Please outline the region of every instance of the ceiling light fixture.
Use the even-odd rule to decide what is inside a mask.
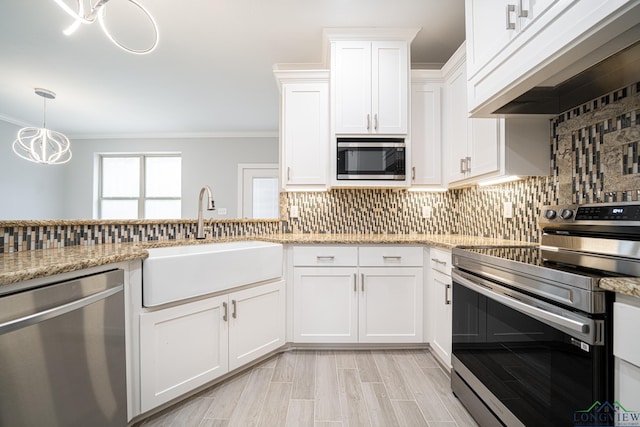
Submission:
[[[137,54],[145,54],[149,53],[155,49],[159,40],[159,34],[156,22],[147,9],[135,0],[120,0],[123,1],[128,1],[141,10],[144,15],[148,18],[152,25],[154,34],[154,39],[150,47],[143,49],[134,49],[126,46],[114,38],[108,29],[105,23],[105,5],[109,0],[97,0],[93,6],[89,3],[88,13],[85,13],[85,0],[77,0],[77,11],[75,11],[63,0],[54,0],[65,12],[75,19],[73,24],[62,32],[66,35],[70,35],[74,33],[81,24],[93,24],[97,19],[105,35],[116,45],[127,52]]]
[[[44,99],[43,128],[26,127],[19,130],[17,134],[17,138],[13,143],[12,147],[15,154],[24,159],[35,163],[46,164],[63,164],[68,162],[72,156],[69,139],[63,134],[46,128],[46,99],[55,99],[55,93],[46,89],[36,88],[35,93]]]

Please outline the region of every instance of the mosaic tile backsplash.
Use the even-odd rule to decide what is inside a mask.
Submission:
[[[384,189],[334,190],[327,192],[282,193],[280,200],[281,218],[289,218],[290,206],[299,206],[299,218],[273,222],[213,222],[213,236],[234,236],[286,232],[297,233],[454,233],[537,242],[541,236],[536,222],[543,205],[633,200],[640,200],[640,83],[602,96],[564,113],[551,120],[550,157],[550,177],[530,177],[524,180],[492,187],[476,187],[452,190],[445,193],[427,193]],[[0,252],[119,242],[137,242],[189,238],[195,235],[195,223],[184,221],[179,222],[97,225],[84,222],[62,225],[0,226]],[[513,202],[513,219],[503,219],[503,202]],[[423,206],[431,206],[431,218],[422,218]]]
[[[640,200],[639,148],[640,144],[640,83],[602,96],[564,113],[551,121],[551,168],[549,177],[532,177],[521,181],[490,187],[474,187],[439,193],[418,193],[388,190],[333,190],[326,193],[288,193],[281,195],[281,217],[289,218],[289,206],[299,206],[300,217],[284,222],[283,230],[289,232],[318,233],[454,233],[537,242],[540,237],[537,221],[543,205],[633,200]],[[503,219],[503,202],[513,202],[513,219]],[[422,206],[432,206],[432,219],[422,219]]]

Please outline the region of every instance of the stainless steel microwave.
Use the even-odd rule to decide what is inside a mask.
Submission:
[[[337,180],[389,180],[396,181],[405,179],[406,161],[406,148],[404,138],[376,137],[338,137],[337,142]]]

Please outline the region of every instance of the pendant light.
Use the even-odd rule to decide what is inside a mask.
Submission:
[[[50,130],[46,128],[46,103],[47,99],[55,99],[55,93],[46,89],[36,88],[35,93],[44,99],[43,128],[27,127],[23,128],[18,131],[17,138],[13,143],[12,147],[15,154],[24,159],[35,163],[46,164],[63,164],[68,162],[72,156],[69,139],[62,133]]]
[[[127,52],[135,54],[145,54],[149,53],[155,49],[159,40],[159,34],[157,25],[154,19],[147,9],[138,2],[134,0],[115,0],[118,1],[127,1],[139,9],[151,23],[154,35],[153,41],[149,47],[142,49],[134,49],[126,46],[114,38],[107,28],[105,21],[106,4],[111,0],[98,0],[91,6],[91,0],[88,1],[89,4],[88,13],[85,13],[85,0],[77,0],[77,11],[73,10],[64,0],[54,0],[65,12],[75,19],[73,24],[62,32],[66,35],[70,35],[77,30],[80,24],[93,24],[97,19],[106,36],[116,45]]]

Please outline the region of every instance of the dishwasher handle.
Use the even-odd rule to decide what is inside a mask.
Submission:
[[[105,290],[74,301],[55,307],[5,322],[0,325],[0,335],[4,334],[51,319],[92,304],[100,300],[105,299],[115,294],[124,290],[124,284],[119,285]]]

